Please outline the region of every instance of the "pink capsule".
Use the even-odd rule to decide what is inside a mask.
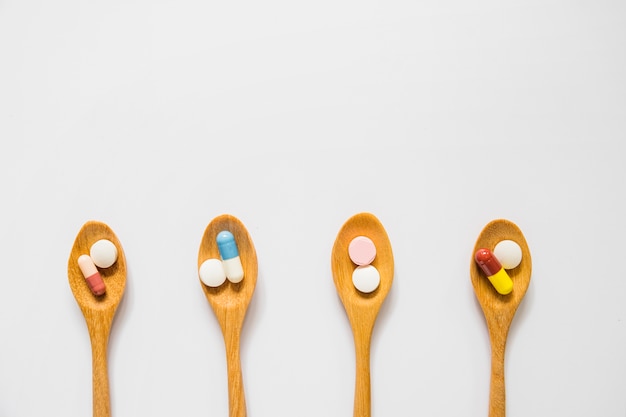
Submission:
[[[86,282],[92,293],[96,296],[100,296],[106,293],[106,289],[105,284],[98,270],[90,256],[86,255],[81,255],[77,261],[82,273],[85,278]]]

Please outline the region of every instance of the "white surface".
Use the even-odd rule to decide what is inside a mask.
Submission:
[[[241,218],[256,243],[260,275],[242,337],[242,367],[250,416],[350,416],[353,410],[354,356],[350,328],[331,279],[330,250],[342,223],[358,211],[374,212],[388,230],[397,263],[394,284],[377,322],[372,343],[372,416],[487,416],[490,361],[488,335],[468,277],[474,241],[487,221],[502,217],[516,222],[526,236],[533,258],[533,279],[509,335],[506,363],[508,417],[549,416],[626,416],[626,278],[614,261],[626,253],[625,145],[626,116],[626,3],[619,1],[346,1],[293,2],[119,1],[106,2],[5,0],[0,3],[0,254],[0,417],[50,416],[83,417],[91,414],[91,359],[87,331],[66,279],[67,260],[75,237],[85,220],[106,221],[121,239],[129,270],[125,297],[117,315],[108,350],[113,416],[227,416],[226,370],[220,329],[201,289],[197,274],[197,250],[205,227],[213,217],[226,212]]]

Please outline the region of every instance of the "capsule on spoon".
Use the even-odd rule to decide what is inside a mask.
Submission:
[[[476,252],[475,257],[476,263],[478,264],[498,293],[505,295],[509,294],[513,289],[513,282],[499,261],[489,249],[481,248]]]

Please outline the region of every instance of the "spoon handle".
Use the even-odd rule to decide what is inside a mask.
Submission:
[[[370,372],[370,348],[372,331],[370,329],[365,331],[355,331],[356,369],[355,397],[354,402],[354,417],[371,417],[371,395]]]
[[[241,327],[233,326],[224,331],[224,336],[226,355],[228,379],[229,413],[229,417],[246,417],[247,415],[241,366],[240,355],[240,339]]]
[[[111,325],[111,320],[101,317],[94,317],[89,326],[89,332],[92,350],[92,373],[93,405],[93,417],[111,417],[110,404],[110,396],[107,363],[107,349],[108,341]]]
[[[491,345],[491,375],[490,390],[489,413],[489,417],[505,417],[505,387],[504,368],[505,364],[504,360],[505,356],[506,334],[492,332],[490,337]]]

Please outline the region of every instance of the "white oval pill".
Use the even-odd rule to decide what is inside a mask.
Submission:
[[[224,283],[226,279],[226,275],[221,261],[218,259],[208,259],[202,263],[199,269],[199,276],[202,282],[206,285],[210,287],[218,287]]]
[[[95,265],[101,268],[108,268],[116,262],[118,254],[116,246],[110,241],[105,239],[101,239],[96,242],[91,246],[90,251],[90,256]]]
[[[522,258],[522,251],[520,246],[515,242],[511,240],[503,240],[498,243],[494,248],[493,253],[500,262],[504,269],[513,269],[517,267],[520,263]]]
[[[370,293],[377,289],[380,283],[380,276],[378,270],[372,265],[365,265],[356,267],[352,275],[352,280],[355,287],[358,291],[365,293]]]

